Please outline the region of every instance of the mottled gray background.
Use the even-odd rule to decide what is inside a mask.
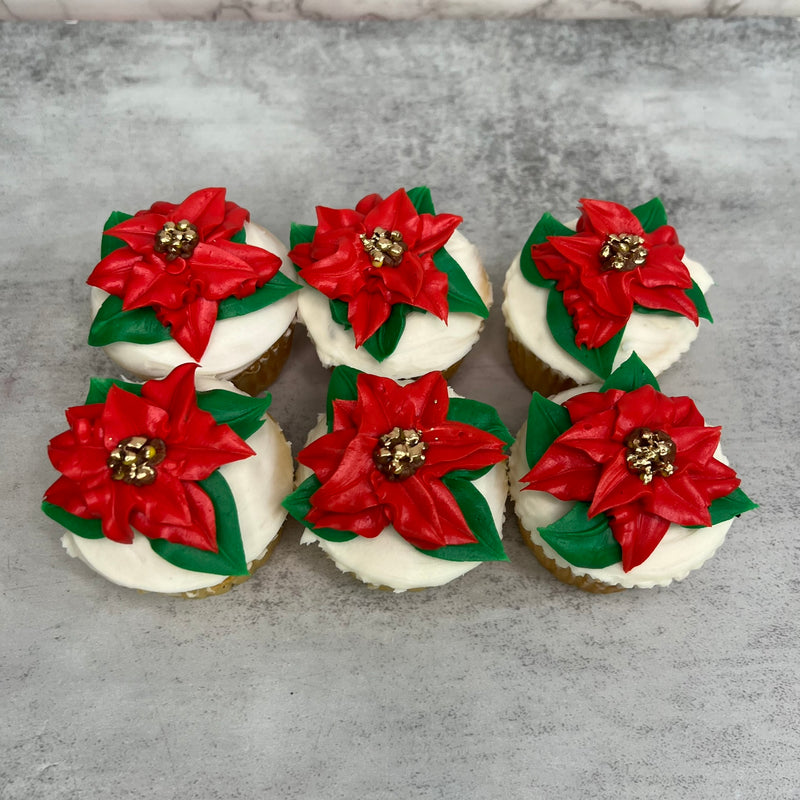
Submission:
[[[135,20],[244,20],[257,21],[311,19],[338,19],[342,20],[371,19],[509,18],[522,16],[551,19],[597,19],[700,16],[713,17],[740,17],[754,15],[797,16],[800,12],[800,0],[112,0],[0,0],[0,20],[101,20],[112,21]]]
[[[3,502],[0,511],[0,719],[0,798],[381,798],[798,798],[798,612],[797,476],[799,24],[794,20],[575,23],[481,22],[382,24],[1,25],[0,30],[0,313],[0,369]],[[179,200],[198,186],[227,185],[232,198],[285,238],[290,220],[313,222],[313,205],[347,206],[367,192],[430,184],[439,210],[463,214],[465,232],[480,246],[499,298],[504,270],[544,210],[569,218],[581,195],[638,203],[660,193],[690,254],[708,267],[719,283],[708,296],[717,323],[704,326],[692,351],[661,380],[667,393],[692,395],[711,423],[724,423],[724,448],[761,508],[737,521],[721,553],[681,585],[596,598],[560,584],[538,566],[509,521],[505,530],[510,563],[486,565],[444,588],[400,596],[371,591],[341,574],[316,550],[298,548],[300,526],[290,522],[272,560],[251,581],[220,598],[191,602],[117,589],[62,553],[58,528],[37,510],[42,491],[56,478],[46,458],[46,440],[64,429],[63,409],[83,401],[89,375],[115,373],[103,354],[87,348],[87,275],[97,259],[100,229],[110,209],[136,210],[156,199]],[[512,431],[522,423],[529,396],[508,365],[498,301],[482,339],[453,381],[456,391],[495,404]],[[301,331],[291,362],[274,388],[273,412],[297,445],[323,405],[326,377]]]

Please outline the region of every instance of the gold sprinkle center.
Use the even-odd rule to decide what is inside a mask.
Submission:
[[[603,271],[627,272],[645,264],[649,252],[644,246],[644,239],[638,235],[623,233],[621,234],[608,234],[603,245],[600,250],[599,255]]]
[[[408,249],[400,231],[395,230],[388,232],[382,228],[376,227],[371,237],[361,234],[360,237],[364,250],[369,256],[373,267],[391,266],[396,267],[401,263],[403,255]]]
[[[426,457],[427,444],[422,440],[420,432],[414,429],[401,429],[395,426],[390,432],[381,436],[373,452],[373,460],[378,470],[384,473],[389,480],[398,481],[404,480],[410,477],[424,464]]]
[[[133,436],[122,439],[111,452],[106,462],[112,474],[112,479],[136,486],[145,486],[153,483],[157,476],[155,466],[164,460],[166,453],[165,442],[158,438],[149,439],[144,436]]]
[[[167,261],[173,261],[178,258],[189,259],[200,240],[197,228],[186,219],[177,222],[167,221],[155,237],[154,250],[159,253],[163,254]]]
[[[656,474],[667,478],[675,472],[674,462],[676,451],[675,444],[669,435],[661,430],[653,430],[643,427],[636,429],[629,434],[625,441],[628,451],[626,455],[626,461],[628,469],[639,476],[642,482],[646,485],[650,483]]]

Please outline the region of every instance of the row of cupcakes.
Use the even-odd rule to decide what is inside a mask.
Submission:
[[[435,213],[427,188],[364,197],[353,209],[317,208],[317,226],[292,225],[290,252],[216,188],[197,191],[180,204],[159,203],[132,216],[115,211],[105,226],[101,260],[90,277],[94,316],[89,339],[142,384],[93,380],[86,405],[68,410],[70,429],[50,442],[50,459],[62,475],[45,495],[44,511],[68,528],[64,547],[118,584],[197,597],[217,593],[246,578],[272,552],[287,510],[307,526],[303,542],[316,541],[340,568],[373,585],[402,590],[444,584],[483,561],[504,559],[501,534],[507,489],[505,459],[511,450],[511,489],[524,537],[543,564],[561,579],[595,592],[664,584],[682,578],[714,553],[733,517],[752,506],[718,449],[720,429],[707,427],[689,398],[667,398],[658,391],[655,375],[677,359],[695,337],[711,279],[699,264],[687,260],[658,200],[630,210],[616,204],[584,200],[580,219],[566,226],[545,214],[507,273],[504,306],[513,365],[528,387],[546,394],[578,386],[550,401],[535,391],[527,422],[514,442],[493,408],[452,395],[443,376],[456,367],[477,339],[492,302],[492,290],[476,249],[457,230],[461,217]],[[265,413],[270,400],[255,397],[276,377],[288,355],[297,307],[324,366],[334,366],[326,412],[299,456],[298,485],[292,492],[292,457],[278,425]]]

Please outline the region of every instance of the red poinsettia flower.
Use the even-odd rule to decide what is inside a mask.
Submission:
[[[435,268],[432,255],[445,244],[462,220],[460,216],[445,214],[418,214],[404,189],[399,189],[384,200],[376,193],[363,198],[354,210],[317,207],[318,226],[311,242],[298,244],[289,254],[300,270],[300,277],[328,297],[348,302],[348,321],[352,326],[357,347],[362,345],[388,318],[394,304],[403,303],[428,311],[447,322],[448,313],[448,282],[446,274]]]
[[[443,476],[455,470],[476,470],[504,460],[503,441],[471,425],[447,420],[448,398],[446,382],[440,373],[430,373],[403,387],[389,379],[363,374],[357,378],[358,399],[354,401],[334,400],[334,430],[311,443],[298,456],[299,461],[313,470],[322,485],[309,499],[312,507],[306,518],[314,526],[347,531],[369,538],[377,537],[385,527],[391,524],[404,539],[422,550],[476,542],[453,496],[441,480]]]
[[[225,200],[225,188],[208,188],[193,193],[178,205],[160,201],[105,232],[125,242],[126,246],[113,251],[96,266],[87,282],[123,299],[123,311],[152,306],[161,324],[171,326],[171,335],[193,359],[199,360],[205,351],[216,319],[219,302],[228,297],[245,298],[270,280],[280,267],[281,259],[262,248],[230,241],[250,217],[247,210]]]
[[[531,255],[541,275],[548,279],[554,279],[577,331],[576,344],[596,348],[606,343],[626,324],[632,313],[634,303],[649,308],[674,311],[699,324],[697,309],[683,291],[692,287],[692,279],[682,259],[685,252],[673,227],[663,226],[649,233],[645,232],[636,216],[624,206],[610,202],[581,199],[582,213],[574,236],[549,236],[547,242],[532,246]]]
[[[709,526],[711,522],[708,508],[713,500],[730,494],[741,483],[733,470],[713,457],[720,438],[720,427],[708,427],[689,397],[668,397],[646,385],[629,393],[614,389],[604,392],[589,392],[575,396],[564,403],[573,425],[553,442],[541,459],[522,480],[530,483],[525,488],[549,493],[560,500],[590,502],[588,517],[606,513],[612,532],[623,550],[623,570],[627,571],[647,560],[672,523],[687,526]]]
[[[46,491],[44,500],[84,519],[101,519],[103,535],[122,544],[133,542],[133,528],[151,539],[160,538],[199,549],[217,552],[215,515],[212,501],[195,482],[205,479],[221,465],[251,456],[255,452],[226,425],[217,424],[211,414],[197,408],[194,381],[195,364],[184,364],[174,369],[165,379],[145,382],[141,397],[112,385],[105,402],[70,408],[66,413],[70,429],[52,439],[48,451],[52,464],[63,475]]]

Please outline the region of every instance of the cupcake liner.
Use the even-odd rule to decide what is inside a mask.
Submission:
[[[291,349],[295,325],[294,320],[282,336],[266,351],[259,358],[237,375],[230,379],[237,388],[252,396],[256,396],[263,391],[277,379],[287,360]]]
[[[507,330],[508,336],[507,340],[508,350],[511,362],[517,374],[529,390],[538,392],[546,397],[577,386],[575,381],[552,368],[526,348],[513,334],[510,330]]]

